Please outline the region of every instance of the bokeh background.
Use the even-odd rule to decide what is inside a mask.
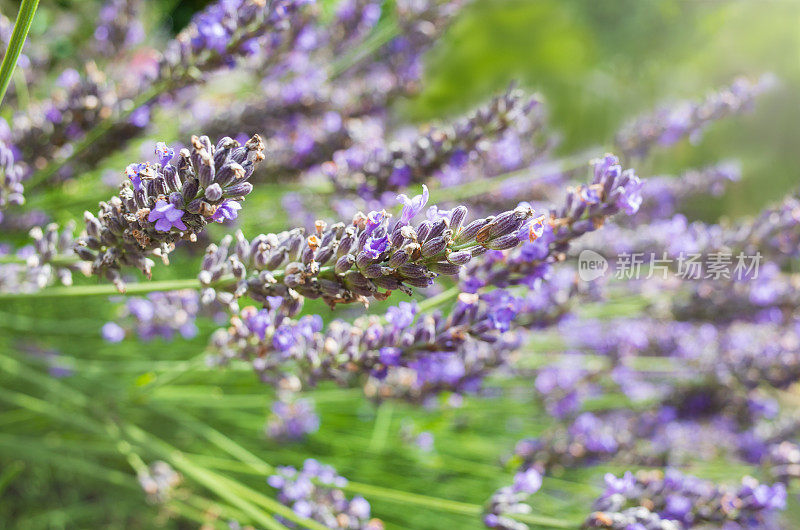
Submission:
[[[354,481],[481,505],[496,488],[510,481],[514,464],[502,460],[522,435],[535,435],[548,425],[546,414],[537,409],[525,380],[496,381],[491,398],[467,399],[461,408],[421,409],[399,404],[375,405],[363,399],[360,391],[324,386],[312,394],[321,418],[321,429],[302,443],[284,446],[264,439],[263,428],[272,396],[249,372],[205,371],[196,361],[214,324],[202,321],[197,339],[169,343],[157,340],[110,345],[100,340],[100,325],[114,315],[118,301],[95,298],[77,301],[23,300],[0,304],[0,347],[11,353],[0,364],[0,392],[21,388],[37,397],[28,408],[0,402],[0,526],[11,528],[193,528],[198,524],[170,517],[170,509],[148,504],[115,447],[87,438],[73,423],[83,417],[110,413],[143,426],[173,444],[205,457],[209,466],[224,466],[224,448],[231,440],[272,464],[296,464],[310,455],[336,466],[338,471]],[[697,145],[681,144],[655,156],[641,172],[653,175],[731,158],[742,162],[743,176],[723,197],[693,205],[691,216],[705,220],[752,214],[800,182],[800,3],[794,1],[518,0],[477,0],[463,12],[426,59],[425,85],[419,96],[395,106],[396,120],[421,123],[460,114],[502,90],[512,81],[541,93],[548,109],[550,126],[562,139],[557,151],[564,154],[610,143],[623,121],[664,101],[698,97],[742,74],[775,73],[781,86],[760,100],[754,112],[713,125]],[[47,43],[64,66],[81,64],[72,36],[91,26],[98,2],[42,1],[29,38]],[[100,179],[107,170],[120,171],[144,149],[137,142],[73,184],[37,199],[59,222],[77,218],[111,190]],[[539,513],[579,521],[598,490],[597,471],[565,470],[561,477],[548,478],[535,506]],[[402,503],[374,499],[374,511],[392,528],[481,528],[475,514],[409,508]],[[203,2],[148,1],[147,24],[155,40],[175,34]],[[32,385],[25,370],[52,362],[49,351],[72,373],[66,378]],[[156,279],[193,277],[197,260],[190,256],[176,259],[173,267],[157,269]],[[710,479],[747,473],[724,462],[709,462],[694,471]],[[144,141],[146,152],[155,139],[176,140],[176,124],[156,116],[159,134]],[[270,208],[281,189],[269,189],[253,200]],[[246,216],[242,227],[247,234],[266,228]],[[2,12],[12,17],[18,7],[12,2],[0,2]],[[242,480],[263,488],[263,477],[242,474]],[[54,402],[72,412],[68,419],[48,408]],[[419,446],[422,433],[432,434],[432,447]],[[220,89],[220,98],[236,97],[236,91]],[[789,517],[800,517],[796,503],[790,507]],[[41,441],[37,447],[24,443],[26,436]]]

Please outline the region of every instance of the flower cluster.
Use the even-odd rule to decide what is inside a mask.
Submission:
[[[267,56],[285,47],[295,38],[304,26],[304,7],[314,3],[310,0],[234,0],[215,2],[193,17],[192,22],[167,45],[157,69],[158,73],[153,83],[166,82],[174,90],[211,71],[221,68],[234,66],[240,58],[259,53]]]
[[[22,182],[23,172],[23,168],[16,163],[16,156],[6,143],[0,140],[0,221],[2,220],[3,212],[9,205],[20,205],[24,203],[24,198],[23,194],[24,190]]]
[[[590,184],[569,188],[561,206],[551,210],[543,216],[523,226],[517,235],[522,245],[506,255],[492,255],[467,267],[463,276],[465,290],[472,291],[489,285],[503,287],[516,284],[533,285],[549,273],[551,263],[562,260],[572,241],[601,227],[608,218],[619,213],[634,215],[642,203],[642,182],[631,169],[623,170],[615,156],[609,154],[592,162],[592,179]]]
[[[421,313],[415,303],[401,302],[381,317],[364,317],[352,323],[336,320],[323,330],[321,319],[310,316],[294,320],[286,318],[279,310],[281,299],[273,300],[271,308],[257,309],[249,306],[232,318],[230,328],[218,330],[212,338],[215,364],[223,364],[234,358],[247,359],[263,380],[271,382],[299,381],[306,384],[331,379],[343,384],[352,384],[364,374],[370,375],[364,386],[368,396],[379,398],[402,398],[419,402],[443,392],[473,393],[479,390],[485,377],[506,364],[510,356],[521,344],[517,329],[543,327],[558,321],[567,313],[571,299],[577,294],[572,271],[558,274],[523,297],[498,289],[481,295],[461,293],[449,313]]]
[[[374,131],[388,128],[387,108],[392,100],[418,91],[421,72],[420,57],[432,44],[458,10],[460,0],[398,1],[394,5],[398,36],[371,53],[365,51],[357,61],[344,67],[336,67],[343,59],[343,49],[368,49],[370,31],[378,22],[383,6],[374,0],[347,0],[338,5],[333,19],[324,23],[313,17],[300,32],[293,47],[281,56],[262,55],[253,70],[261,79],[263,95],[252,101],[238,101],[217,109],[204,125],[203,130],[222,135],[234,130],[264,136],[270,156],[257,178],[293,175],[326,161],[334,152],[358,143],[375,141]],[[198,100],[198,110],[207,112],[209,106],[218,105],[215,101]]]
[[[145,38],[144,29],[140,18],[141,10],[143,6],[141,0],[109,0],[100,10],[96,27],[93,35],[97,52],[108,57],[112,57],[141,42]]]
[[[685,101],[669,106],[664,106],[653,113],[636,118],[624,127],[617,136],[617,144],[626,157],[644,158],[654,146],[669,146],[687,137],[694,142],[698,140],[707,126],[711,123],[730,115],[740,113],[752,107],[754,99],[759,95],[775,87],[776,81],[773,75],[765,75],[754,81],[743,77],[737,79],[730,85],[710,94],[699,102]]]
[[[622,511],[631,507],[644,506],[651,512],[658,514],[662,521],[673,521],[678,529],[691,528],[705,524],[723,525],[727,522],[739,523],[738,528],[768,528],[774,525],[774,515],[785,507],[787,493],[784,485],[780,483],[771,486],[761,483],[750,477],[745,477],[738,488],[723,487],[674,470],[664,472],[640,472],[635,475],[629,472],[619,479],[609,473],[605,478],[606,488],[603,494],[595,503],[596,512],[590,516],[586,523],[587,528],[624,528],[618,521],[625,521],[634,513]]]
[[[266,303],[272,297],[284,298],[291,314],[297,311],[302,298],[322,299],[331,306],[342,303],[367,302],[370,298],[386,299],[395,289],[411,294],[414,288],[429,287],[438,275],[455,276],[474,257],[491,250],[504,250],[520,244],[519,232],[534,215],[529,206],[523,206],[489,217],[466,222],[467,208],[461,206],[436,219],[423,221],[415,226],[412,221],[428,202],[428,191],[425,187],[423,194],[412,198],[402,195],[397,198],[404,205],[400,216],[396,219],[384,210],[357,214],[349,224],[317,222],[311,235],[307,236],[302,228],[275,234],[258,235],[250,242],[238,233],[235,244],[230,238],[209,247],[199,275],[200,283],[206,287],[203,299],[212,300],[218,290],[228,290],[238,297],[244,295]],[[223,278],[232,278],[224,285]]]
[[[102,202],[97,216],[85,211],[86,232],[77,242],[75,250],[81,259],[92,262],[92,274],[104,274],[123,292],[124,286],[120,271],[122,266],[134,266],[148,276],[153,263],[146,255],[152,253],[166,259],[176,242],[183,239],[194,240],[209,222],[235,218],[241,202],[253,189],[248,181],[256,164],[264,158],[263,144],[258,136],[254,136],[243,146],[229,138],[223,138],[214,146],[207,136],[193,136],[191,149],[182,149],[176,157],[173,150],[161,143],[156,146],[159,163],[132,164],[125,170],[130,182],[122,184],[119,194],[107,202]]]
[[[643,202],[636,216],[630,219],[632,223],[641,224],[657,219],[666,219],[676,214],[681,206],[690,198],[705,195],[720,196],[730,183],[738,181],[741,176],[741,168],[735,162],[722,162],[711,166],[687,171],[676,177],[663,176],[646,178],[647,185],[642,190]]]
[[[206,315],[218,319],[225,315],[220,309],[212,306],[201,306],[197,292],[193,290],[174,291],[150,293],[145,297],[132,297],[127,300],[118,318],[103,325],[101,333],[104,340],[114,343],[122,341],[127,334],[134,334],[141,340],[148,341],[158,337],[170,342],[177,334],[184,339],[192,339],[199,333],[196,322],[197,316]]]
[[[532,511],[531,506],[523,502],[540,489],[542,484],[542,474],[534,468],[529,468],[523,471],[519,471],[514,477],[512,485],[500,488],[492,495],[484,517],[484,523],[486,527],[501,530],[525,530],[529,527],[523,523],[516,521],[512,518],[514,514],[528,513]]]
[[[267,481],[270,486],[278,490],[278,499],[284,504],[291,507],[297,515],[317,521],[329,528],[338,529],[369,530],[382,530],[385,525],[378,519],[370,518],[371,508],[367,500],[359,496],[348,499],[340,488],[347,485],[347,480],[337,474],[334,468],[324,465],[313,459],[307,459],[300,470],[290,467],[280,467]],[[282,523],[294,528],[292,523],[281,518]]]
[[[140,473],[138,478],[141,486],[147,495],[148,500],[153,503],[164,503],[170,499],[173,494],[175,489],[182,483],[183,479],[181,475],[177,472],[167,463],[163,461],[154,461],[148,468],[146,472]]]
[[[10,141],[19,151],[20,159],[25,161],[27,165],[26,174],[42,169],[53,160],[66,157],[72,152],[74,142],[83,137],[86,132],[103,120],[112,116],[119,111],[122,102],[113,83],[92,63],[88,63],[83,74],[74,69],[65,69],[59,76],[50,98],[33,106],[25,113],[16,114],[12,123]],[[68,169],[57,175],[62,178],[69,176]]]
[[[65,286],[72,285],[73,272],[88,273],[88,268],[75,263],[73,250],[74,240],[73,233],[76,223],[70,222],[62,230],[56,223],[50,223],[43,228],[37,226],[28,231],[33,243],[19,248],[12,257],[6,248],[0,249],[0,256],[11,258],[7,263],[0,261],[0,291],[11,293],[34,292],[50,284],[56,279]]]
[[[65,88],[26,113],[15,116],[10,142],[23,152],[23,157],[30,165],[30,171],[43,170],[51,163],[81,154],[81,162],[90,165],[144,131],[150,120],[152,99],[165,94],[175,95],[181,88],[201,82],[210,73],[232,67],[241,59],[257,52],[267,54],[283,48],[295,38],[303,24],[303,12],[308,0],[238,0],[232,1],[220,0],[195,16],[191,24],[168,44],[156,65],[131,65],[130,69],[141,71],[137,78],[126,83],[131,86],[116,87],[92,64],[87,65],[86,76],[68,68],[59,76],[59,84]],[[79,147],[85,152],[76,154],[76,142],[108,119],[109,126],[92,145]],[[61,167],[57,176],[61,178],[70,177],[76,168],[75,161]],[[135,101],[135,94],[152,92],[151,100]],[[96,31],[110,37],[112,30],[102,23]],[[118,6],[108,5],[107,10],[115,10]]]
[[[271,409],[272,413],[268,419],[265,431],[268,438],[275,440],[299,440],[319,429],[320,420],[315,411],[314,400],[307,398],[282,398],[273,402]]]

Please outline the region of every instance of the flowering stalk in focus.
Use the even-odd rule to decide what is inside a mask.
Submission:
[[[126,170],[129,180],[121,188],[120,193],[108,202],[102,202],[97,216],[85,211],[86,232],[78,241],[75,250],[80,258],[92,263],[92,274],[107,276],[121,292],[126,289],[121,276],[121,267],[128,266],[139,268],[149,279],[152,262],[146,254],[160,255],[165,262],[178,239],[194,240],[209,222],[236,218],[243,199],[252,191],[252,186],[248,181],[256,164],[264,159],[263,144],[258,136],[254,136],[243,146],[229,138],[222,138],[215,147],[206,136],[192,138],[192,149],[181,149],[174,166],[171,162],[175,152],[162,143],[157,146],[158,164],[132,164]]]
[[[424,183],[436,171],[448,164],[460,167],[488,141],[501,136],[518,121],[530,113],[539,102],[534,98],[525,96],[523,92],[512,88],[502,95],[495,98],[466,117],[456,121],[450,126],[434,128],[409,142],[407,146],[393,145],[383,146],[363,152],[360,147],[335,154],[333,161],[322,165],[321,169],[333,182],[338,192],[356,193],[363,198],[377,198],[387,191],[397,191],[414,184]]]
[[[331,306],[342,303],[367,303],[370,298],[385,299],[396,289],[411,294],[415,288],[429,287],[440,274],[454,276],[474,257],[491,249],[502,250],[519,245],[518,231],[533,217],[533,211],[525,206],[493,216],[466,222],[467,208],[457,207],[450,216],[413,225],[412,221],[428,201],[428,192],[425,186],[423,194],[412,198],[402,195],[398,199],[405,205],[397,220],[384,210],[357,214],[349,224],[317,222],[313,233],[308,237],[302,228],[276,234],[259,235],[249,242],[239,233],[235,242],[228,238],[219,246],[209,246],[199,277],[201,284],[207,286],[203,297],[210,301],[217,295],[212,285],[224,277],[234,277],[235,283],[219,289],[229,291],[236,297],[247,295],[266,304],[273,296],[281,299],[290,315],[298,312],[303,297],[322,299]]]

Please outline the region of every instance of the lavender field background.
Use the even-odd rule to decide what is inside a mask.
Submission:
[[[217,16],[204,2],[110,2],[118,11],[103,23],[102,2],[40,2],[20,61],[0,110],[0,139],[14,162],[3,167],[0,279],[0,526],[6,528],[582,528],[798,528],[800,330],[796,270],[800,229],[798,125],[800,121],[800,6],[797,2],[328,0],[312,2],[254,2],[284,9],[289,26],[258,25],[250,48],[220,51],[218,34],[198,36],[199,74],[167,59],[179,30]],[[740,281],[581,280],[574,269],[584,248],[610,259],[631,249],[675,256],[681,251],[762,253],[760,276]],[[148,218],[147,244],[119,259],[122,236],[91,243],[99,202],[133,190],[146,162],[166,181],[168,162],[179,168],[180,147],[188,148],[179,202],[162,209],[186,215],[163,232]],[[208,165],[199,152],[218,153],[223,135],[248,146],[220,160],[252,170],[252,193],[224,182],[218,197],[208,183],[195,192],[212,210],[190,214],[186,175]],[[247,239],[304,226],[295,257],[270,266],[219,249],[239,229]],[[345,275],[331,272],[341,256],[319,260],[339,221],[381,235],[358,242]],[[396,285],[399,258],[391,236],[402,216],[421,244],[409,260],[428,268]],[[506,211],[505,225],[468,237],[448,233],[460,204],[470,209],[463,224]],[[165,264],[156,255],[150,281],[132,261],[190,231],[198,241],[180,241]],[[53,116],[80,83],[97,84],[100,104]],[[234,282],[198,279],[201,270],[234,278],[239,260],[252,281],[233,305]],[[73,252],[73,239],[56,242],[48,223],[70,224],[89,259]],[[137,113],[156,63],[162,65],[160,95]],[[385,155],[399,138],[400,154],[385,168],[360,164],[369,152]],[[457,132],[438,143],[404,144],[450,123]],[[19,164],[26,203],[14,204],[10,178]],[[0,1],[0,12],[11,21],[1,40],[4,49],[19,3]],[[717,105],[718,113],[697,126],[685,114]],[[419,236],[440,224],[441,249]],[[235,220],[222,215],[240,196],[247,195]],[[306,247],[331,273],[314,271]],[[304,262],[298,285],[290,262]],[[209,134],[208,146],[189,138]]]

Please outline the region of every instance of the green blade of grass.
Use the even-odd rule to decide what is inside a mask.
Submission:
[[[12,78],[15,69],[35,13],[38,6],[39,0],[22,0],[11,38],[0,68],[0,102],[1,104]]]

